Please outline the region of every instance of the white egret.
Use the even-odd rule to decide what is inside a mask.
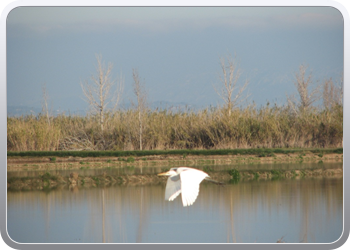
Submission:
[[[172,201],[181,193],[182,201],[184,207],[192,205],[195,201],[198,195],[199,191],[199,185],[203,180],[207,180],[213,182],[217,184],[224,184],[219,182],[212,180],[208,174],[200,170],[192,168],[186,167],[179,167],[175,168],[171,168],[169,171],[162,173],[158,174],[158,176],[169,176],[167,181],[165,193],[165,200]]]

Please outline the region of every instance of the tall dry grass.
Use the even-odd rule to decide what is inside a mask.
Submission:
[[[209,108],[198,111],[189,110],[183,111],[160,110],[147,112],[144,123],[142,147],[147,150],[178,149],[192,149],[255,148],[259,147],[270,148],[288,148],[301,147],[305,148],[342,147],[343,127],[343,106],[334,106],[330,109],[321,110],[315,108],[302,113],[296,114],[287,106],[280,107],[267,105],[260,108],[252,106],[242,109],[233,110],[230,115],[222,108]],[[61,150],[139,150],[139,142],[138,111],[130,109],[111,113],[106,113],[104,130],[102,132],[97,116],[88,115],[83,117],[79,116],[61,115],[50,118],[50,124],[43,115],[36,116],[7,117],[7,151],[35,151],[40,150],[44,151]]]

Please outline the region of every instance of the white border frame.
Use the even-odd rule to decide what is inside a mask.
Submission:
[[[310,0],[302,1],[298,0],[294,1],[288,0],[279,1],[273,0],[268,0],[264,1],[254,0],[242,1],[234,0],[188,1],[181,0],[177,1],[172,0],[167,2],[154,0],[150,1],[131,0],[129,1],[111,1],[103,0],[99,1],[93,0],[82,1],[76,0],[53,0],[49,1],[41,0],[23,0],[12,2],[8,0],[1,4],[8,4],[1,13],[1,33],[0,43],[1,49],[0,64],[1,76],[0,93],[1,97],[0,114],[0,124],[1,128],[0,133],[0,157],[2,164],[0,184],[4,186],[0,190],[1,203],[0,208],[0,223],[1,235],[7,248],[24,249],[60,249],[66,247],[70,249],[96,249],[96,247],[114,248],[132,249],[136,248],[157,249],[186,247],[186,249],[191,248],[206,248],[211,249],[215,247],[222,249],[231,249],[239,246],[239,249],[249,249],[258,247],[260,249],[273,249],[278,248],[293,249],[297,248],[306,249],[333,249],[341,247],[345,249],[346,245],[343,245],[348,239],[350,229],[349,225],[350,201],[347,197],[349,197],[350,184],[345,181],[349,178],[349,173],[345,166],[350,156],[346,154],[350,134],[346,131],[350,124],[349,119],[349,105],[345,97],[350,95],[347,85],[350,79],[349,75],[350,71],[350,55],[349,51],[350,37],[350,23],[349,14],[345,8],[338,2],[327,0],[314,1]],[[7,122],[7,104],[6,71],[6,19],[11,10],[21,6],[84,6],[249,6],[277,6],[281,7],[304,6],[322,6],[333,7],[339,10],[344,19],[344,103],[343,136],[344,140],[343,169],[344,178],[343,191],[343,206],[344,224],[342,236],[336,241],[332,243],[320,244],[305,243],[265,244],[246,244],[232,243],[228,244],[224,243],[220,244],[88,244],[84,243],[80,244],[31,244],[15,243],[7,234],[7,171]],[[344,4],[349,0],[340,0]]]

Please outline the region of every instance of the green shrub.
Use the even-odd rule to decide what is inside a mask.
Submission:
[[[126,161],[126,162],[131,163],[133,163],[135,161],[134,157],[128,157]]]
[[[241,175],[239,171],[235,169],[231,169],[230,171],[229,169],[229,174],[230,174],[233,180],[240,180],[241,176]]]

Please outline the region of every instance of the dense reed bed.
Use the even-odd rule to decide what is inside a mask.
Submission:
[[[229,116],[224,108],[209,108],[198,111],[188,110],[184,111],[162,110],[150,110],[143,116],[142,141],[142,149],[147,150],[197,149],[294,148],[333,148],[342,147],[343,129],[343,106],[338,106],[322,110],[314,108],[297,114],[287,107],[283,107],[266,105],[260,108],[252,106],[242,109],[234,109]],[[128,109],[106,114],[103,132],[101,130],[98,116],[91,115],[83,116],[60,115],[48,118],[43,115],[33,116],[7,117],[7,151],[69,151],[73,150],[80,151],[108,150],[112,151],[139,150],[140,140],[139,118],[137,110]]]

